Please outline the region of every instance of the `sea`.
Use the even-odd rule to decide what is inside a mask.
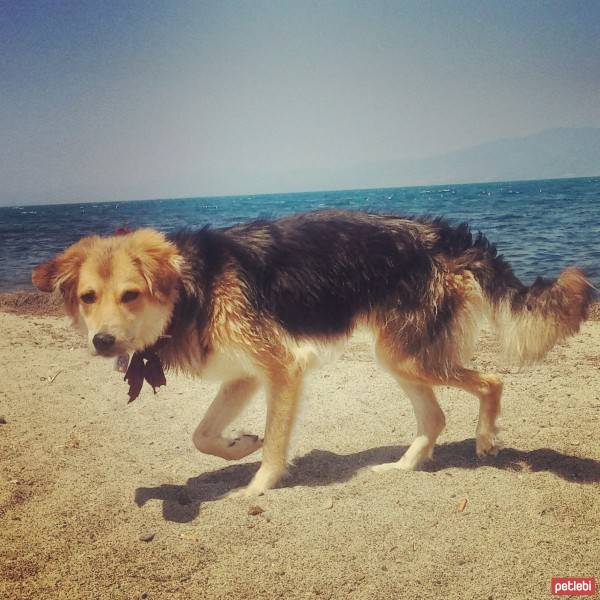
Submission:
[[[86,202],[33,206],[0,207],[0,291],[31,289],[31,270],[83,236],[91,234],[107,235],[122,227],[152,227],[168,232],[182,228],[195,228],[207,225],[222,227],[261,218],[275,218],[294,213],[332,208],[410,215],[441,215],[453,223],[468,222],[474,231],[482,231],[509,261],[522,281],[529,284],[538,275],[553,277],[566,266],[576,265],[585,269],[596,287],[600,288],[600,176],[587,178],[335,191],[240,196],[128,201]]]

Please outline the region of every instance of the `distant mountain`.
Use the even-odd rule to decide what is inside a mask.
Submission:
[[[472,182],[559,178],[600,175],[600,128],[556,128],[522,138],[503,139],[429,158],[395,161],[365,165],[328,173],[328,178],[336,179],[346,187],[385,187]]]

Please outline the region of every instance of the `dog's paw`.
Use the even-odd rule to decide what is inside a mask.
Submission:
[[[244,499],[255,498],[263,495],[268,490],[255,487],[249,484],[249,486],[231,491],[227,496],[227,498],[232,499]]]
[[[228,493],[226,497],[229,499],[236,499],[253,497],[248,495],[246,486],[245,488],[240,488],[232,491]]]
[[[263,440],[256,435],[243,433],[238,437],[227,442],[227,455],[230,460],[238,460],[247,456],[255,452],[261,448],[263,444]]]
[[[494,432],[483,433],[477,434],[476,441],[476,453],[479,458],[484,458],[488,456],[496,457],[497,456],[501,448],[500,442]]]
[[[370,469],[375,472],[380,473],[386,472],[394,470],[399,470],[406,471],[415,470],[419,465],[421,461],[409,460],[403,456],[399,461],[387,463],[371,466]]]
[[[426,461],[432,458],[433,454],[433,447],[429,445],[423,447],[421,443],[415,450],[414,443],[398,461],[376,465],[370,468],[375,472],[384,472],[392,470],[399,470],[408,471],[415,470]]]
[[[278,482],[285,472],[285,467],[268,467],[263,464],[257,472],[248,486],[244,488],[231,492],[228,497],[233,498],[251,498],[259,496],[276,486]]]
[[[387,472],[393,470],[398,470],[399,468],[397,463],[393,462],[394,463],[385,463],[377,465],[370,466],[369,469],[374,472],[379,473]]]
[[[243,434],[234,439],[230,439],[221,437],[212,437],[196,433],[192,436],[194,444],[198,450],[204,453],[220,457],[229,460],[239,460],[258,450],[262,447],[263,441],[258,436],[249,434]]]

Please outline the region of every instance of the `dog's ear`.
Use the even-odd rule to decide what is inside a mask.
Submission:
[[[60,289],[68,309],[76,303],[76,289],[81,266],[85,259],[87,250],[93,242],[93,238],[84,238],[49,261],[39,265],[32,272],[32,283],[40,290],[44,292],[52,292]]]
[[[130,251],[136,264],[145,279],[151,294],[160,300],[171,298],[176,289],[181,278],[181,272],[183,264],[183,260],[174,244],[168,241],[163,233],[150,229],[141,229],[129,234]]]
[[[49,261],[41,264],[34,268],[32,272],[32,283],[41,291],[46,292],[50,292],[54,291],[57,272],[58,270],[58,257],[57,257]]]

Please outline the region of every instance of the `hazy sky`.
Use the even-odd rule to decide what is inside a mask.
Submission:
[[[524,135],[557,126],[600,126],[600,1],[496,1],[281,1],[216,2],[76,0],[0,0],[0,204],[189,196],[287,191],[302,187],[302,174],[395,159],[432,155],[499,138]],[[324,175],[321,188],[335,188],[338,184]]]

